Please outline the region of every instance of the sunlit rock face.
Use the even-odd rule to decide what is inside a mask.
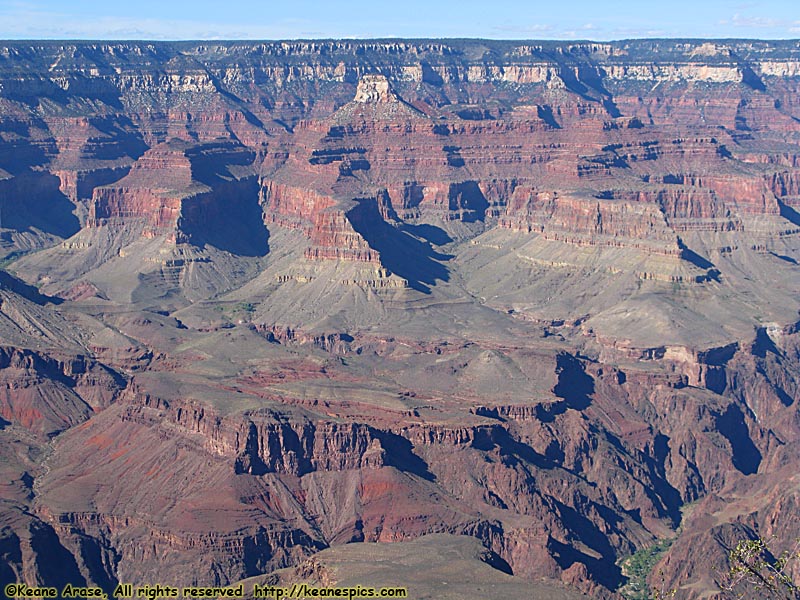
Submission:
[[[390,88],[389,83],[386,77],[382,75],[364,75],[359,81],[354,101],[360,103],[379,103],[398,102],[398,98]]]

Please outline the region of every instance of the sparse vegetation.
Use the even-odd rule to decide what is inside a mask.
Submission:
[[[239,322],[240,324],[249,321],[256,309],[256,305],[251,302],[238,302],[235,304],[215,304],[212,310],[218,314],[220,319],[226,322]]]
[[[729,568],[720,582],[720,591],[724,598],[738,600],[756,598],[767,600],[800,600],[800,588],[790,574],[795,569],[800,558],[800,540],[790,549],[776,555],[767,541],[761,538],[739,540],[729,552]],[[674,597],[677,590],[666,590],[662,579],[662,586],[648,589],[647,580],[654,566],[671,545],[673,540],[661,541],[632,555],[623,564],[623,570],[629,578],[628,583],[619,591],[628,600],[661,600]]]
[[[218,304],[213,307],[214,311],[229,317],[236,315],[242,316],[242,312],[249,316],[250,314],[254,313],[256,309],[255,305],[249,302],[240,302],[232,306],[228,305]]]
[[[240,312],[251,313],[255,312],[255,307],[252,303],[246,302],[240,302],[234,307],[234,312]]]
[[[653,569],[663,555],[671,546],[675,539],[669,538],[657,542],[653,545],[638,551],[625,560],[622,565],[624,574],[628,577],[628,583],[619,591],[628,600],[659,600],[674,596],[674,590],[666,592],[662,589],[650,590],[647,580]]]
[[[21,249],[16,251],[13,251],[0,258],[0,269],[4,269],[17,260],[29,252]]]
[[[797,541],[792,549],[784,551],[777,556],[766,540],[759,538],[749,540],[741,540],[729,551],[729,561],[730,567],[721,588],[726,597],[739,599],[750,598],[793,600],[800,598],[800,587],[795,583],[790,574],[800,558],[800,540]]]

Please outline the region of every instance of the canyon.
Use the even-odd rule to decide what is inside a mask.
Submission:
[[[664,547],[646,585],[676,591],[676,598],[720,597],[731,549],[742,539],[768,538],[776,553],[792,548],[800,534],[800,411],[800,45],[795,41],[630,40],[610,43],[465,40],[321,40],[263,42],[0,42],[0,583],[97,585],[110,592],[119,582],[233,586],[238,582],[408,585],[421,597],[455,597],[479,583],[502,597],[628,598],[629,557],[658,545]],[[451,584],[450,596],[432,590],[439,578]]]

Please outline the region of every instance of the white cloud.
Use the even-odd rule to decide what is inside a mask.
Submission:
[[[760,28],[773,28],[778,27],[782,24],[780,20],[772,18],[757,16],[743,16],[737,13],[733,17],[731,20],[731,24],[737,27]]]
[[[292,38],[323,34],[319,32],[309,33],[315,24],[299,20],[287,20],[267,24],[243,23],[212,23],[190,19],[168,20],[149,18],[99,16],[92,18],[82,18],[62,13],[37,10],[23,3],[16,3],[4,10],[0,8],[0,39],[142,39],[165,40],[198,39],[273,39]],[[345,37],[352,36],[351,31],[341,31],[327,36]]]
[[[625,38],[651,38],[666,37],[670,35],[666,30],[629,27],[630,28],[617,28],[611,31],[611,36],[616,39]]]
[[[800,25],[800,21],[792,21],[761,16],[743,15],[737,12],[732,18],[719,21],[719,25],[753,29],[785,29],[789,31],[796,31],[796,28]]]
[[[502,25],[494,26],[492,30],[511,33],[532,34],[545,34],[553,30],[552,26],[547,24],[534,24],[532,25]]]

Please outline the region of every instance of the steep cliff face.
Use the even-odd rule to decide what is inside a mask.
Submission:
[[[4,391],[0,407],[0,416],[6,420],[38,433],[52,436],[89,418],[95,409],[105,408],[115,399],[124,383],[120,376],[93,361],[80,356],[61,362],[50,356],[15,348],[2,348],[0,352],[0,365]]]
[[[242,146],[228,145],[211,145],[192,147],[178,141],[160,145],[148,151],[136,161],[127,175],[114,184],[95,188],[91,202],[86,227],[95,227],[117,223],[143,222],[143,235],[153,237],[164,231],[175,231],[173,238],[182,238],[189,229],[201,227],[226,211],[237,211],[236,207],[225,206],[226,202],[234,202],[236,193],[247,193],[248,178],[240,176],[252,162],[254,156]],[[208,214],[209,207],[216,206],[217,215]],[[235,175],[230,170],[239,167]],[[235,183],[240,183],[240,189],[236,190]]]
[[[471,535],[518,577],[554,580],[598,598],[614,597],[624,580],[619,560],[664,538],[678,537],[661,563],[666,581],[683,599],[712,594],[711,564],[725,570],[727,544],[738,538],[774,534],[783,549],[795,533],[796,484],[800,363],[797,328],[800,246],[800,52],[795,42],[646,40],[609,43],[398,41],[143,43],[3,42],[0,46],[0,255],[19,278],[0,277],[0,457],[0,486],[9,502],[0,507],[0,581],[114,584],[118,581],[221,584],[299,564],[324,548],[350,542],[395,542],[435,533]]]

